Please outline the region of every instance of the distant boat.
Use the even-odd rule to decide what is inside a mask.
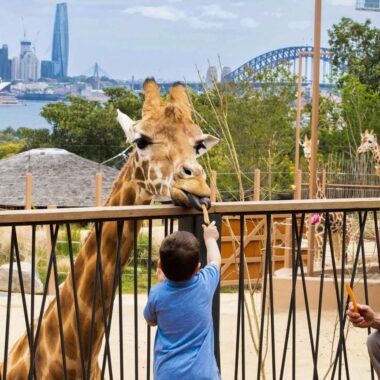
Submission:
[[[25,93],[23,94],[17,95],[17,99],[21,100],[38,101],[54,101],[65,100],[66,96],[62,95],[53,94],[37,93]]]
[[[4,92],[0,92],[0,106],[18,106],[22,105],[15,96],[10,93]]]

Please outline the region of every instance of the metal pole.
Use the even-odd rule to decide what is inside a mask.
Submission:
[[[316,187],[317,166],[318,132],[319,110],[319,87],[320,65],[320,47],[321,25],[321,14],[322,0],[315,0],[315,10],[314,33],[314,49],[313,72],[313,84],[312,107],[311,134],[311,156],[310,171],[309,198],[315,198],[317,186]]]
[[[295,174],[294,179],[295,189],[297,189],[297,178],[299,167],[299,163],[300,141],[300,131],[301,113],[301,109],[302,87],[302,59],[303,57],[300,51],[298,59],[298,68],[297,91],[297,102],[296,125],[296,131],[295,154],[295,166],[294,170]]]

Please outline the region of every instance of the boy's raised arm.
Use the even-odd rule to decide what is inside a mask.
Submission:
[[[220,251],[218,246],[217,241],[219,237],[219,233],[215,225],[215,220],[208,226],[202,225],[204,233],[204,239],[207,251],[207,264],[215,264],[219,269],[221,266],[221,258]]]

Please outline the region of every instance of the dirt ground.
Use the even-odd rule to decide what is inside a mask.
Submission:
[[[229,294],[221,294],[221,319],[220,323],[221,359],[222,379],[234,379],[235,348],[237,317],[237,294],[231,293]],[[347,341],[347,354],[351,379],[370,379],[370,365],[365,343],[366,337],[366,330],[350,329]],[[305,311],[299,310],[296,316],[296,379],[311,379],[313,370],[310,344]],[[124,357],[123,361],[126,379],[134,378],[134,332],[133,309],[133,295],[123,295],[123,329]],[[319,379],[323,379],[329,365],[331,353],[331,347],[335,329],[336,315],[333,311],[322,312],[322,320],[320,336],[320,352],[318,360]],[[146,301],[146,296],[140,293],[138,303],[138,359],[139,379],[145,379],[147,368],[147,328],[142,315],[142,311]],[[21,298],[20,294],[12,294],[12,301],[10,335],[10,346],[22,334],[25,329]],[[120,358],[119,353],[119,319],[117,299],[115,303],[110,343],[112,355],[112,364],[114,379],[119,379]],[[287,312],[275,313],[276,377],[278,379],[281,363],[287,319]],[[249,377],[256,378],[257,368],[257,357],[249,331],[248,318],[245,318],[245,353],[246,373]],[[5,334],[6,312],[7,297],[6,293],[0,293],[0,358],[3,358]],[[284,379],[291,379],[291,340],[290,336]],[[271,365],[272,350],[269,344],[266,360],[265,373],[267,379],[272,378]],[[317,314],[313,311],[312,316],[313,331],[315,336]],[[40,308],[41,296],[36,296],[36,310]],[[258,306],[260,302],[259,294],[255,299]],[[156,332],[152,328],[152,338]]]

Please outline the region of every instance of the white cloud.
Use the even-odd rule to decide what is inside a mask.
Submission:
[[[173,7],[165,6],[135,6],[124,9],[124,13],[135,15],[133,14],[139,14],[145,17],[163,20],[170,21],[178,21],[186,18],[186,14],[184,11],[177,9]]]
[[[263,12],[264,15],[268,17],[275,17],[279,18],[283,16],[284,14],[283,12],[279,11],[267,11]]]
[[[259,26],[259,23],[254,20],[251,18],[243,18],[240,22],[241,26],[248,28],[255,28]]]
[[[309,28],[311,25],[311,21],[307,21],[301,20],[303,21],[290,21],[288,22],[288,26],[290,29],[299,30],[303,30]]]
[[[241,1],[236,1],[238,2],[233,2],[231,5],[235,7],[241,7],[245,5],[245,2]]]
[[[352,0],[328,0],[327,3],[333,6],[342,6],[353,7],[354,5],[354,1]]]
[[[239,16],[235,13],[231,12],[224,9],[220,6],[216,4],[212,4],[210,5],[206,5],[202,6],[202,15],[204,16],[222,20],[235,19]]]
[[[194,16],[188,15],[183,11],[174,7],[164,6],[136,6],[127,8],[122,12],[129,14],[134,15],[138,14],[144,17],[162,20],[165,21],[177,22],[180,21],[185,22],[192,28],[201,30],[212,29],[218,29],[222,27],[223,23],[219,21],[204,20],[198,17]]]
[[[204,30],[209,29],[219,29],[223,26],[223,22],[213,21],[206,21],[201,19],[197,17],[191,16],[193,17],[188,17],[186,20],[192,28],[196,29],[200,29]]]

